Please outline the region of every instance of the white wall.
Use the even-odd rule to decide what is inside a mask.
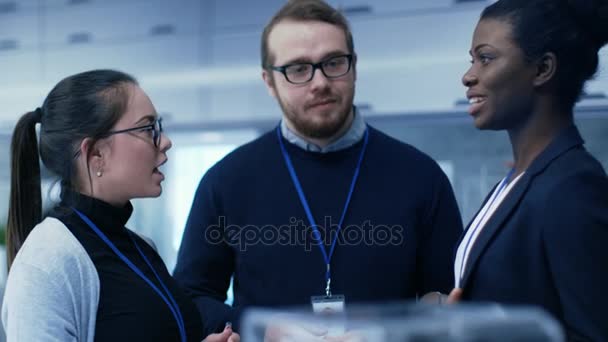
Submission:
[[[285,0],[125,0],[16,0],[16,12],[0,13],[0,42],[17,42],[15,49],[0,50],[0,131],[9,132],[19,115],[36,107],[54,84],[64,76],[91,68],[115,68],[124,70],[138,77],[160,111],[170,114],[166,124],[217,121],[247,120],[278,117],[279,110],[262,85],[259,66],[259,41],[263,25]],[[456,4],[451,0],[330,0],[331,4],[344,8],[351,21],[359,63],[356,102],[370,106],[374,113],[396,113],[444,110],[453,107],[456,100],[464,97],[464,89],[460,83],[461,76],[468,66],[470,38],[480,10],[491,1]],[[608,76],[605,72],[588,86],[590,90],[608,92]],[[606,49],[603,53],[604,66],[608,56]]]

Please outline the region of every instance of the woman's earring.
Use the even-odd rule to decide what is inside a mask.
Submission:
[[[96,173],[97,177],[101,177],[102,176],[102,172],[101,171],[97,171]]]

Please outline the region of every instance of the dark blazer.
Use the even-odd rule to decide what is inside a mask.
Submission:
[[[488,221],[472,248],[461,283],[463,290],[463,300],[489,301],[507,304],[524,304],[541,306],[552,314],[563,324],[569,340],[608,341],[608,178],[600,163],[585,150],[582,139],[576,127],[572,126],[562,131],[558,136],[534,161]]]

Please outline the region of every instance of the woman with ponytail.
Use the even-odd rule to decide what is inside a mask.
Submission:
[[[201,319],[197,309],[172,278],[154,248],[124,226],[133,210],[130,200],[141,197],[158,197],[161,193],[164,176],[158,169],[166,161],[171,142],[162,130],[161,120],[149,98],[131,75],[111,70],[95,70],[70,76],[59,82],[49,93],[41,107],[22,116],[14,129],[11,147],[11,186],[7,232],[7,248],[9,272],[2,310],[2,320],[9,341],[199,341],[203,338]],[[47,169],[60,179],[60,202],[42,219],[39,157]],[[223,333],[210,335],[206,341],[238,341],[239,336],[226,327]],[[39,143],[35,132],[39,124]]]
[[[586,82],[594,76],[598,67],[598,50],[608,42],[608,0],[498,0],[483,11],[474,33],[470,52],[472,65],[463,77],[470,105],[469,111],[477,128],[485,130],[505,130],[508,134],[513,149],[514,166],[496,186],[462,236],[455,258],[455,288],[449,300],[493,301],[506,304],[526,304],[540,306],[556,317],[563,325],[569,340],[608,341],[608,323],[606,319],[608,279],[608,178],[601,164],[587,152],[573,118],[573,108]]]

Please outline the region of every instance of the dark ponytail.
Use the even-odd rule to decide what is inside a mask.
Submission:
[[[9,270],[17,252],[34,226],[41,221],[41,184],[38,145],[35,126],[40,120],[40,108],[38,110],[24,114],[17,123],[13,133],[11,145],[11,183],[8,218],[6,233],[7,259]]]

